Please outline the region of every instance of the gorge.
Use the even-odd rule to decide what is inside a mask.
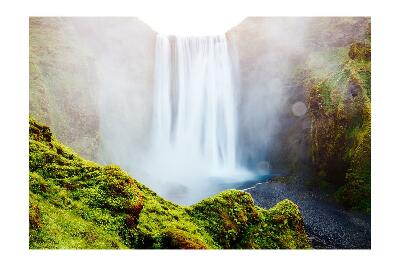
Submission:
[[[103,213],[109,227],[99,227],[97,233],[108,240],[108,231],[121,237],[115,244],[121,247],[257,248],[290,247],[309,247],[302,229],[302,218],[289,224],[285,235],[279,241],[263,231],[264,239],[250,239],[251,232],[265,223],[281,223],[258,207],[270,208],[287,198],[297,204],[305,218],[305,230],[316,248],[370,248],[370,133],[371,73],[370,18],[274,18],[250,17],[221,35],[188,37],[159,34],[137,18],[30,18],[30,128],[30,184],[32,188],[30,199],[32,247],[62,247],[62,243],[55,244],[42,236],[47,229],[46,221],[56,221],[44,209],[48,207],[65,210],[64,214],[73,220],[99,225]],[[223,211],[213,216],[218,231],[207,231],[207,211],[218,205]],[[118,183],[119,178],[130,180],[124,173],[114,169],[114,163],[120,166],[135,180]],[[258,206],[253,206],[251,197],[245,192],[222,192],[227,189],[237,189],[249,192]],[[78,153],[73,155],[58,142],[69,146]],[[284,203],[282,209],[293,211],[294,206]],[[120,229],[111,231],[114,217]],[[184,219],[185,226],[179,227],[175,219]],[[42,123],[50,127],[52,134],[49,140],[46,128]],[[100,165],[87,164],[80,156]],[[333,220],[334,226],[321,220]],[[111,197],[109,202],[99,195]],[[192,224],[193,219],[199,219],[199,223]],[[196,234],[202,230],[204,238]]]

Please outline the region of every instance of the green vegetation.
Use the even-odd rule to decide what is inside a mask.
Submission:
[[[179,206],[163,199],[115,165],[103,166],[83,159],[69,148],[56,140],[49,128],[30,118],[29,137],[29,244],[31,249],[97,249],[134,248],[187,248],[191,249],[250,248],[310,248],[310,243],[304,229],[303,220],[298,207],[291,201],[285,200],[268,210],[256,207],[250,195],[245,192],[234,190],[225,191],[189,207]]]
[[[80,154],[94,160],[99,145],[97,108],[95,102],[95,94],[91,91],[96,80],[96,76],[94,72],[87,69],[94,69],[93,57],[88,49],[83,49],[81,43],[71,25],[63,22],[63,18],[39,18],[31,17],[29,25],[29,83],[29,105],[30,115],[37,120],[50,126],[61,141],[74,148]]]
[[[337,189],[336,198],[347,207],[370,212],[371,146],[371,60],[370,31],[369,29],[363,42],[354,42],[348,46],[326,49],[310,55],[307,66],[305,83],[307,88],[307,97],[311,120],[312,159],[317,176],[321,179],[335,185]]]

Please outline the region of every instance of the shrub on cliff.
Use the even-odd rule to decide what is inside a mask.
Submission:
[[[349,52],[348,54],[350,58],[354,60],[356,59],[363,60],[368,61],[366,60],[371,60],[371,48],[369,45],[359,42],[355,42],[357,43],[352,43],[350,47]]]

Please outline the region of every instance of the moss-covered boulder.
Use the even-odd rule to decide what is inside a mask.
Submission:
[[[288,199],[282,201],[275,206],[268,210],[257,208],[259,215],[258,221],[250,225],[244,234],[239,245],[241,248],[260,248],[264,247],[275,248],[309,248],[308,239],[304,228],[303,219],[298,206]]]
[[[249,225],[257,222],[259,218],[259,212],[257,211],[252,198],[249,193],[235,190],[227,190],[204,200],[194,205],[190,208],[190,214],[195,217],[198,224],[205,228],[209,234],[213,235],[218,245],[224,248],[233,248],[238,246],[238,241],[241,240],[243,233],[247,230]]]
[[[249,193],[235,190],[225,191],[189,207],[179,206],[160,197],[148,188],[138,182],[117,166],[102,166],[86,160],[56,140],[49,128],[30,119],[29,139],[29,246],[33,249],[104,249],[127,248],[217,249],[222,248],[310,248],[310,242],[304,230],[303,220],[298,208],[293,202],[286,200],[267,210],[256,207]]]

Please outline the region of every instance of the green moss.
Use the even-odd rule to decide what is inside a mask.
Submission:
[[[312,76],[319,79],[323,79],[325,78],[334,72],[338,70],[343,62],[348,59],[348,47],[334,47],[332,48],[327,48],[322,50],[318,50],[310,54],[305,63],[307,68],[312,70]]]
[[[314,183],[319,184],[328,182],[337,187],[336,198],[347,207],[370,211],[370,180],[371,148],[370,143],[371,119],[370,115],[371,91],[370,32],[365,35],[366,40],[354,42],[347,47],[340,47],[333,51],[331,47],[324,52],[320,51],[311,55],[306,66],[308,75],[306,79],[308,108],[311,119],[311,131],[312,157],[315,175],[320,181]],[[320,70],[315,63],[319,56]],[[322,66],[322,61],[327,67]],[[342,51],[348,51],[345,55]]]
[[[121,241],[116,233],[108,231],[89,220],[83,218],[78,214],[72,210],[58,207],[41,197],[36,195],[30,195],[30,202],[33,204],[30,207],[30,223],[29,246],[33,249],[104,249],[127,248]],[[31,221],[31,213],[37,209],[40,210],[41,222],[41,227],[33,227]]]
[[[39,18],[31,17],[29,23],[29,109],[30,115],[37,120],[50,126],[57,137],[62,141],[76,150],[80,154],[88,158],[94,159],[99,145],[97,107],[93,93],[91,89],[96,78],[95,73],[90,71],[87,65],[93,61],[90,51],[84,49],[76,33],[68,23],[64,23],[63,18]]]
[[[249,224],[254,223],[258,218],[258,213],[255,208],[253,200],[249,194],[245,192],[234,190],[227,190],[213,197],[208,198],[194,205],[190,209],[190,213],[198,224],[205,228],[209,234],[213,235],[218,245],[224,248],[234,248],[247,228]]]
[[[371,146],[371,127],[370,108],[370,104],[367,103],[363,110],[364,110],[364,122],[355,135],[355,143],[351,150],[351,162],[350,167],[346,175],[346,183],[340,188],[336,194],[338,200],[347,206],[370,212],[370,208],[371,204],[370,200],[371,190]]]
[[[359,42],[354,42],[356,43],[352,43],[349,50],[349,57],[354,60],[355,59],[363,60],[365,61],[369,61],[371,58],[371,47],[367,44]]]
[[[257,208],[259,214],[259,218],[258,222],[251,225],[249,227],[246,231],[239,245],[244,248],[258,248],[263,247],[284,249],[307,248],[311,245],[305,233],[303,223],[303,219],[297,205],[288,200],[282,201],[272,208],[268,210]]]
[[[225,191],[189,207],[183,207],[165,200],[149,189],[132,178],[116,165],[101,166],[90,161],[85,160],[55,139],[50,129],[30,118],[29,137],[29,186],[30,190],[29,205],[29,248],[40,249],[64,248],[68,249],[157,248],[187,248],[192,249],[217,248],[306,248],[310,247],[309,241],[304,231],[303,221],[296,205],[287,200],[270,210],[257,208],[249,194],[241,191],[233,190]],[[255,228],[262,233],[259,237],[254,238],[252,233]]]
[[[226,248],[310,248],[310,243],[304,230],[303,219],[298,208],[293,202],[286,200],[279,203],[273,208],[267,210],[256,207],[250,194],[241,191],[229,190],[221,193],[215,196],[204,200],[192,206],[190,212],[196,219],[196,221],[210,233],[221,247]]]

